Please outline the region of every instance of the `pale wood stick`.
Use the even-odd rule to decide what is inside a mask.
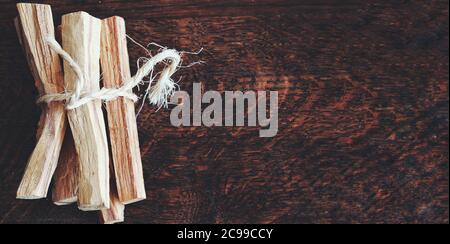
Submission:
[[[49,36],[54,37],[54,28],[51,7],[48,5],[18,3],[17,7],[19,15],[19,19],[16,23],[16,27],[26,54],[31,71],[40,95],[64,92],[63,77],[60,59],[56,53],[49,48],[43,39]],[[22,199],[33,199],[46,198],[50,182],[56,168],[64,136],[66,126],[64,102],[54,102],[42,106],[44,107],[38,127],[37,136],[37,144],[30,157],[24,175],[17,192],[17,198]]]
[[[101,100],[90,102],[79,107],[68,111],[69,123],[73,134],[76,150],[78,154],[80,163],[79,172],[79,179],[78,202],[79,209],[87,211],[99,210],[110,207],[109,180],[109,156],[105,124],[101,107]],[[62,16],[62,45],[64,49],[74,60],[81,68],[86,77],[85,84],[83,88],[83,92],[99,91],[100,87],[99,80],[100,76],[99,69],[101,20],[95,18],[84,12],[77,12]],[[77,77],[67,62],[64,62],[64,78],[67,89],[72,91],[77,81]]]
[[[100,212],[100,219],[101,223],[106,224],[113,224],[117,223],[124,222],[124,215],[125,205],[121,203],[117,195],[117,191],[111,191],[110,198],[111,202],[110,203],[110,208],[108,209],[102,209]]]
[[[73,136],[71,132],[70,126],[66,129],[66,134],[63,143],[58,163],[53,179],[52,199],[55,205],[68,205],[77,202],[78,185],[79,169],[79,162],[74,143]],[[59,25],[56,29],[56,40],[61,44],[61,26]]]
[[[119,223],[124,221],[124,216],[125,204],[121,203],[118,197],[118,194],[116,186],[116,182],[114,176],[114,172],[113,174],[114,168],[112,162],[110,164],[110,171],[111,175],[110,188],[111,189],[110,194],[110,208],[101,210],[99,216],[100,214],[100,220],[102,224],[112,224]]]
[[[79,161],[77,153],[75,148],[74,141],[70,128],[68,128],[66,133],[61,152],[57,169],[53,178],[53,182],[52,199],[55,205],[66,205],[71,204],[77,202],[79,172]]]
[[[112,155],[114,166],[118,192],[120,201],[125,204],[136,202],[146,198],[140,150],[136,121],[134,101],[120,97],[115,100],[106,102],[110,141],[112,149]],[[101,51],[101,63],[104,87],[111,88],[116,88],[121,86],[127,80],[131,78],[127,45],[124,19],[120,17],[113,17],[102,20]]]

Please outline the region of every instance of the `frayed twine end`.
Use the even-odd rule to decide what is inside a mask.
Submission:
[[[178,82],[175,82],[172,78],[173,74],[177,72],[179,69],[192,67],[192,66],[206,63],[202,61],[193,62],[186,66],[182,66],[182,57],[184,54],[199,55],[203,50],[203,48],[196,52],[176,51],[176,50],[165,47],[153,42],[147,45],[147,48],[142,45],[127,35],[127,37],[135,44],[145,50],[149,57],[140,57],[138,60],[138,71],[134,78],[140,80],[139,84],[149,83],[143,96],[143,100],[137,114],[140,113],[146,100],[152,105],[158,107],[158,111],[161,108],[168,108],[170,98],[179,87]],[[158,63],[162,63],[166,66],[161,72],[154,74],[153,68],[149,73],[146,66],[152,66],[154,61]],[[153,56],[152,55],[149,49],[150,46],[155,46],[159,48],[157,55]],[[152,85],[156,78],[158,79],[155,85]],[[142,76],[140,71],[142,71],[147,75]],[[149,80],[145,80],[145,76],[149,76]],[[141,65],[141,61],[144,63]]]

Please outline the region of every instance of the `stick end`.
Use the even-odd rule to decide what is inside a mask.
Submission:
[[[20,2],[16,4],[16,8],[20,10],[20,9],[31,8],[41,7],[42,8],[47,8],[51,9],[51,6],[49,4],[45,4],[31,3]]]
[[[47,197],[45,196],[37,195],[33,195],[21,194],[18,193],[16,196],[16,199],[23,200],[32,200],[43,199]]]
[[[77,197],[71,197],[73,198],[62,199],[55,201],[54,202],[55,205],[59,206],[63,206],[72,204],[77,202]]]
[[[96,211],[108,209],[110,208],[109,204],[90,205],[83,204],[79,204],[78,207],[79,210],[84,211]]]
[[[140,197],[132,199],[122,200],[121,201],[122,204],[126,205],[131,204],[142,201],[146,199],[145,195],[144,197]]]

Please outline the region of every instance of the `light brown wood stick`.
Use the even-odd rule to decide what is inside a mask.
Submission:
[[[110,207],[109,180],[109,156],[105,124],[101,107],[101,101],[92,101],[77,108],[68,111],[68,117],[80,163],[79,172],[78,206],[80,210],[89,211],[98,210]],[[95,18],[84,12],[77,12],[64,15],[62,18],[62,47],[74,60],[80,67],[86,78],[83,92],[90,92],[99,90],[100,66],[99,68],[100,48],[101,20]],[[76,75],[70,67],[67,62],[64,62],[64,76],[65,84],[68,90],[72,91],[77,80]]]
[[[79,169],[79,162],[74,143],[74,142],[70,127],[66,128],[66,132],[61,151],[58,163],[53,179],[52,199],[55,205],[66,205],[71,204],[77,202],[78,185]],[[59,25],[56,29],[56,40],[61,44],[61,26]]]
[[[121,203],[118,197],[118,191],[117,193],[116,183],[114,175],[114,168],[112,162],[110,164],[110,171],[111,175],[110,188],[111,189],[110,194],[110,208],[108,209],[104,209],[100,211],[100,220],[102,224],[112,224],[119,223],[124,221],[124,215],[125,205]]]
[[[44,40],[48,36],[54,37],[54,28],[51,7],[48,5],[18,3],[17,7],[19,15],[19,21],[16,22],[16,26],[21,42],[26,54],[31,71],[40,95],[49,94],[64,92],[63,77],[60,59],[57,54],[48,47]],[[66,126],[64,102],[51,102],[53,103],[43,105],[43,110],[38,127],[37,138],[37,144],[30,157],[24,175],[17,192],[17,198],[22,199],[37,199],[46,197],[51,179],[56,168],[64,136]]]
[[[146,198],[142,166],[136,121],[134,101],[120,97],[115,100],[106,102],[107,114],[111,147],[119,198],[122,203],[127,204],[139,201]],[[121,86],[126,80],[131,78],[124,19],[120,17],[112,17],[102,20],[101,51],[101,63],[104,87],[111,88],[116,88]]]
[[[124,215],[125,205],[121,203],[117,195],[116,191],[112,192],[111,193],[110,198],[111,200],[109,209],[102,209],[100,212],[100,220],[102,224],[114,224],[122,222],[124,222]]]
[[[65,137],[61,151],[57,169],[53,178],[53,182],[52,199],[55,205],[66,205],[71,204],[77,202],[78,187],[79,173],[79,161],[77,153],[75,148],[74,141],[70,128],[68,128]]]

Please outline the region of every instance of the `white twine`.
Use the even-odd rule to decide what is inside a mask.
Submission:
[[[60,45],[53,37],[47,37],[44,41],[48,44],[50,48],[62,57],[69,65],[77,77],[73,91],[68,91],[58,94],[47,94],[40,97],[37,101],[39,103],[49,103],[55,101],[66,101],[66,109],[70,110],[81,106],[91,101],[96,100],[110,101],[120,97],[124,97],[132,100],[135,102],[139,99],[131,90],[140,84],[146,76],[153,73],[155,66],[159,63],[163,62],[167,65],[161,72],[157,83],[153,87],[150,81],[147,90],[149,103],[161,107],[168,107],[168,99],[173,93],[177,86],[171,77],[177,70],[181,61],[181,57],[179,52],[175,50],[162,47],[162,51],[153,57],[146,59],[146,61],[137,71],[135,75],[128,80],[119,88],[103,88],[98,91],[87,93],[83,93],[82,91],[87,79],[80,67],[72,58]],[[151,81],[154,80],[152,76]]]

